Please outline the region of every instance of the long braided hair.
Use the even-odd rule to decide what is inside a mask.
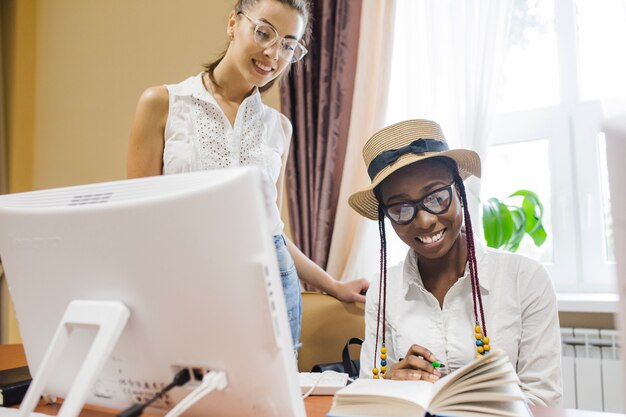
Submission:
[[[472,224],[469,213],[465,187],[456,162],[452,158],[438,156],[433,158],[445,165],[451,173],[457,194],[460,199],[463,212],[467,250],[467,261],[470,273],[470,279],[472,291],[474,319],[477,326],[482,325],[483,334],[487,338],[487,331],[482,300],[479,283]],[[380,247],[380,275],[378,301],[378,308],[374,362],[374,369],[376,367],[379,339],[383,347],[385,344],[386,322],[387,257],[385,222],[385,215],[382,208],[383,204],[380,185],[373,191],[378,201],[378,216]],[[382,340],[379,336],[380,331]]]

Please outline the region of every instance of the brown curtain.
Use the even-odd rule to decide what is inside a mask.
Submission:
[[[352,117],[337,210],[328,261],[326,269],[330,275],[341,281],[347,281],[362,277],[371,278],[369,265],[376,265],[377,261],[370,262],[372,252],[364,248],[374,246],[377,254],[379,240],[373,235],[373,242],[367,238],[373,222],[364,218],[349,206],[348,201],[349,196],[356,191],[365,188],[370,182],[362,156],[362,150],[366,142],[372,134],[384,126],[386,116],[391,57],[393,48],[393,24],[395,17],[396,0],[364,1],[361,13],[361,28],[359,40],[359,50],[352,110]]]
[[[292,236],[294,242],[306,255],[324,269],[327,264],[339,194],[349,129],[357,59],[362,0],[317,0],[313,2],[312,19],[312,38],[307,47],[309,51],[303,62],[297,65],[281,85],[281,110],[292,122],[294,128],[287,168],[287,187]]]

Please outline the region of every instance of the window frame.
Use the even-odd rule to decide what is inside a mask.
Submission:
[[[601,100],[580,100],[579,87],[575,0],[555,0],[555,31],[557,43],[560,102],[555,106],[495,114],[490,146],[548,138],[552,217],[552,227],[553,251],[553,263],[545,265],[552,277],[557,292],[616,292],[615,263],[605,259],[606,243],[598,144],[598,137],[605,119]]]

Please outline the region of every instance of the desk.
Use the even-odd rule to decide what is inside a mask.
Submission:
[[[607,413],[567,409],[560,409],[537,406],[531,406],[531,410],[535,417],[626,417],[626,414]],[[0,370],[26,365],[26,358],[23,349],[21,345],[0,345]],[[311,396],[304,400],[308,417],[325,417],[327,412],[330,408],[332,400],[332,396]],[[86,406],[83,410],[80,417],[110,417],[116,412],[113,410],[95,406]],[[35,411],[51,415],[56,415],[60,407],[59,404],[46,405],[42,404]]]

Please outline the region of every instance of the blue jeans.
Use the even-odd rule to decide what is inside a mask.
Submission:
[[[294,262],[288,250],[283,235],[276,235],[273,237],[278,259],[278,263],[287,310],[294,350],[296,352],[300,345],[300,339],[302,315],[302,306],[300,285]]]

